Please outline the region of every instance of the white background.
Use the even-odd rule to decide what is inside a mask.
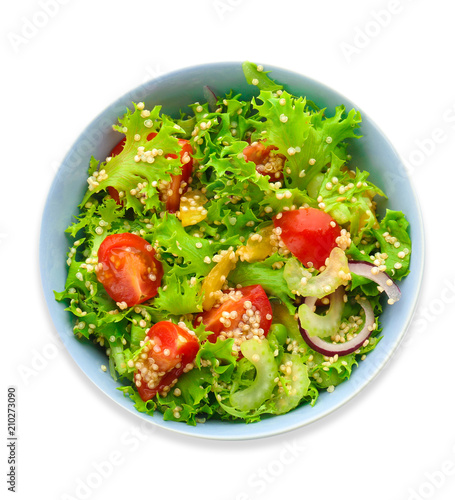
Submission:
[[[0,240],[2,333],[0,411],[3,420],[0,428],[2,473],[0,490],[15,498],[78,499],[136,498],[239,499],[275,499],[286,493],[292,498],[320,498],[384,500],[453,499],[455,495],[454,345],[455,270],[453,252],[454,140],[455,136],[454,9],[444,0],[269,1],[241,0],[162,1],[24,0],[20,2],[1,2],[1,153]],[[38,267],[38,245],[41,216],[47,193],[60,161],[81,131],[94,117],[119,96],[154,76],[187,66],[214,61],[245,59],[287,68],[315,78],[350,98],[377,122],[406,162],[421,202],[426,226],[427,258],[423,290],[416,316],[403,344],[382,373],[355,399],[322,421],[281,436],[248,442],[218,442],[186,437],[158,429],[141,428],[141,420],[111,402],[82,373],[59,342],[43,298]],[[6,491],[6,386],[17,385],[19,422],[17,494]]]

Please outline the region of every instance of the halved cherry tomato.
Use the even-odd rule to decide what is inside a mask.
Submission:
[[[320,210],[313,208],[302,209],[283,212],[280,218],[274,218],[274,222],[275,228],[281,228],[281,238],[287,247],[295,257],[307,267],[312,267],[319,268],[324,265],[326,260],[329,256],[331,251],[336,245],[336,238],[340,236],[341,232],[339,225],[334,221],[330,215]]]
[[[182,166],[182,173],[177,175],[171,174],[171,181],[168,189],[173,192],[170,196],[167,192],[163,197],[166,201],[166,208],[169,213],[175,213],[179,208],[181,195],[187,190],[185,185],[182,189],[181,185],[182,181],[188,184],[189,179],[191,176],[193,167],[192,148],[188,140],[182,139],[178,139],[178,144],[181,148],[179,155]],[[147,136],[147,140],[153,139],[157,134],[156,132],[152,132]],[[168,154],[165,158],[177,158],[177,155],[173,154]]]
[[[178,143],[181,148],[179,155],[182,166],[182,173],[178,175],[171,175],[171,182],[169,188],[172,192],[172,195],[167,194],[166,203],[166,208],[169,213],[174,213],[179,210],[181,196],[186,191],[186,187],[191,176],[193,167],[192,148],[188,140],[183,139],[179,139]],[[174,154],[170,154],[165,157],[176,158],[178,157]],[[182,187],[181,184],[183,181],[186,185]]]
[[[143,353],[148,353],[146,360],[140,358],[136,365],[138,369],[134,379],[140,396],[144,402],[151,399],[157,394],[166,395],[182,374],[190,370],[199,348],[197,337],[186,330],[169,321],[160,321],[150,328],[144,340],[146,344],[143,349]]]
[[[98,258],[99,264],[97,272],[97,278],[103,285],[110,297],[117,302],[124,302],[130,307],[143,302],[155,296],[158,292],[163,274],[163,268],[161,263],[154,258],[155,251],[147,241],[136,235],[129,233],[109,235],[104,239],[98,251]]]
[[[205,326],[206,330],[213,332],[207,340],[214,343],[222,331],[231,332],[237,329],[242,330],[246,337],[249,333],[258,334],[257,332],[260,328],[259,335],[267,335],[272,322],[272,308],[268,298],[262,286],[258,285],[252,285],[233,291],[225,291],[219,307],[214,306],[209,310],[202,313],[196,316],[194,324],[197,326],[201,321]],[[251,310],[253,314],[247,312]]]
[[[123,202],[120,199],[119,193],[114,187],[110,186],[108,186],[107,189],[109,194],[114,200],[117,204],[118,205],[123,206]]]
[[[257,172],[263,175],[270,175],[270,182],[275,182],[283,178],[282,170],[286,159],[283,155],[273,153],[271,152],[279,149],[275,146],[271,145],[267,147],[261,142],[255,142],[243,149],[243,154],[245,157],[246,161],[251,161],[255,163]]]

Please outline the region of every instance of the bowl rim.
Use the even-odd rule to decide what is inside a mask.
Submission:
[[[402,313],[405,317],[401,331],[380,362],[369,376],[362,379],[358,386],[340,401],[321,412],[315,412],[314,416],[289,424],[284,427],[275,425],[272,429],[259,430],[260,424],[281,416],[273,416],[255,423],[211,421],[210,427],[229,426],[228,434],[217,432],[201,432],[201,426],[207,431],[206,423],[192,427],[183,422],[165,421],[158,411],[152,416],[137,411],[129,398],[124,398],[130,405],[124,404],[101,387],[97,383],[81,365],[74,353],[68,346],[59,325],[51,312],[56,304],[45,272],[44,257],[46,250],[45,238],[46,216],[49,210],[54,187],[65,164],[75,147],[100,118],[116,105],[127,100],[131,101],[130,97],[141,92],[152,84],[158,84],[171,78],[182,78],[186,74],[192,72],[205,72],[215,69],[241,67],[242,61],[224,61],[183,67],[147,81],[127,92],[103,109],[84,129],[76,139],[64,157],[48,191],[41,221],[39,247],[40,272],[42,288],[51,318],[59,336],[72,359],[90,381],[109,398],[130,413],[157,427],[191,437],[226,441],[255,439],[275,436],[301,428],[321,419],[345,405],[364,389],[382,370],[397,350],[408,330],[416,310],[421,290],[426,253],[422,212],[413,182],[406,168],[405,163],[388,138],[371,118],[350,99],[331,87],[317,80],[295,71],[267,64],[262,64],[267,71],[286,73],[309,82],[320,88],[324,95],[328,93],[340,99],[340,103],[350,106],[361,112],[362,123],[366,122],[385,142],[390,151],[396,156],[417,211],[414,215],[418,223],[412,240],[413,248],[419,248],[420,259],[416,262],[416,256],[411,261],[412,273],[418,277],[410,307]],[[238,427],[248,428],[249,433],[233,431]],[[343,383],[349,383],[349,379]]]

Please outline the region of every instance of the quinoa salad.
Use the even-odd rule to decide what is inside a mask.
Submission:
[[[381,310],[399,301],[401,293],[396,283],[409,273],[411,245],[406,217],[402,212],[389,210],[380,218],[375,202],[386,194],[368,180],[369,173],[356,167],[356,158],[350,155],[349,144],[361,139],[361,113],[346,109],[341,103],[331,114],[305,97],[289,94],[284,84],[273,81],[262,66],[245,61],[243,69],[247,82],[252,85],[254,97],[248,100],[233,91],[218,97],[208,86],[203,88],[204,100],[189,105],[189,111],[177,117],[166,116],[159,105],[149,108],[142,102],[132,104],[113,127],[119,134],[118,143],[103,160],[92,157],[88,169],[87,188],[74,221],[67,230],[72,242],[66,257],[68,275],[64,291],[55,292],[56,300],[64,302],[74,318],[74,334],[83,341],[94,343],[106,353],[106,362],[100,368],[118,381],[119,388],[140,413],[161,413],[164,419],[196,425],[212,419],[249,423],[288,412],[301,405],[315,405],[321,391],[333,392],[381,341]]]

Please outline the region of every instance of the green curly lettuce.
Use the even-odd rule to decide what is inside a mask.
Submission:
[[[334,117],[327,117],[324,110],[311,112],[307,106],[306,99],[302,97],[296,98],[284,90],[278,95],[270,91],[261,91],[258,98],[262,104],[253,99],[254,107],[258,112],[259,116],[265,119],[261,131],[266,142],[272,144],[278,148],[278,152],[287,158],[285,180],[287,184],[300,189],[305,189],[314,177],[323,170],[331,160],[332,153],[344,158],[345,143],[346,139],[359,137],[355,132],[361,121],[360,113],[352,109],[346,116],[344,106],[337,106]]]

